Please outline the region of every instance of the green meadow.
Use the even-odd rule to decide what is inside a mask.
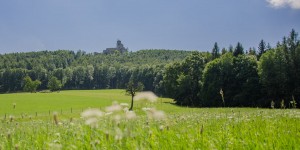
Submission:
[[[110,105],[113,101],[124,102],[130,102],[130,97],[125,95],[125,90],[78,90],[74,91],[70,90],[71,91],[65,91],[49,93],[28,93],[6,94],[0,95],[1,106],[0,107],[0,114],[7,113],[11,114],[29,113],[33,113],[37,112],[40,113],[44,113],[49,111],[68,111],[72,108],[74,111],[88,108],[89,107],[101,107]],[[17,104],[14,110],[13,108],[13,104]]]
[[[124,90],[73,90],[51,93],[32,93],[0,94],[0,150],[9,149],[300,149],[300,109],[271,109],[249,108],[196,108],[180,107],[172,104],[172,99],[164,98],[159,98],[156,102],[152,103],[143,101],[136,101],[134,107],[134,113],[129,113],[123,110],[127,106],[121,103],[130,104],[131,97],[125,95]]]

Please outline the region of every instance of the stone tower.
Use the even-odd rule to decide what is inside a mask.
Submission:
[[[124,53],[128,51],[128,49],[124,47],[124,46],[120,40],[117,40],[116,47],[114,48],[106,48],[106,50],[103,50],[103,53],[106,54],[112,54],[116,51],[119,51],[120,53]]]

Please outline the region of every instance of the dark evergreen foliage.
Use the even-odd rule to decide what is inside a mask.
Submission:
[[[178,104],[185,105],[207,107],[220,107],[224,105],[232,107],[238,106],[257,107],[270,107],[271,102],[275,101],[275,107],[280,107],[280,102],[283,100],[286,106],[289,106],[289,102],[295,99],[298,104],[300,103],[300,51],[299,40],[296,33],[293,29],[289,36],[290,37],[284,37],[282,42],[278,44],[276,48],[272,49],[269,44],[265,48],[265,41],[261,42],[262,47],[261,57],[258,62],[259,53],[256,57],[255,48],[249,50],[248,55],[245,55],[241,43],[238,43],[233,53],[230,53],[232,47],[229,48],[229,53],[224,52],[222,56],[202,65],[197,67],[200,72],[198,72],[198,76],[202,76],[202,78],[198,80],[193,80],[192,76],[186,72],[190,71],[193,63],[184,63],[188,60],[184,60],[180,63],[177,62],[165,68],[163,84],[166,92],[166,96],[174,98]],[[214,58],[213,53],[210,55],[202,55],[202,57],[196,60],[211,60],[208,58]],[[199,87],[196,97],[195,92],[193,92],[194,83],[198,83]]]
[[[233,53],[234,56],[236,56],[244,54],[244,49],[241,43],[239,42],[238,42],[236,47]]]
[[[220,51],[218,45],[216,41],[212,50],[212,59],[215,59],[219,57],[220,56],[220,52],[218,51]]]
[[[296,31],[292,30],[289,37],[284,37],[282,42],[277,44],[276,48],[270,50],[264,54],[262,56],[259,61],[259,68],[260,80],[263,86],[263,90],[266,94],[263,98],[268,101],[273,100],[278,108],[280,103],[283,100],[285,100],[285,105],[289,107],[289,103],[292,99],[293,96],[299,105],[300,101],[300,65],[299,67],[300,61],[300,46]]]
[[[264,54],[265,53],[267,49],[266,44],[264,40],[261,40],[258,47],[258,58],[260,58],[262,54]]]

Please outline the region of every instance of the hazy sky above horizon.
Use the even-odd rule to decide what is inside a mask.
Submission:
[[[142,49],[175,49],[190,50],[211,51],[214,42],[218,42],[220,48],[224,47],[228,48],[231,43],[234,47],[237,42],[241,42],[245,49],[252,47],[257,48],[258,43],[262,39],[274,46],[278,40],[280,42],[283,36],[287,36],[293,28],[299,33],[300,31],[300,0],[89,0],[87,1],[77,0],[4,0],[0,2],[0,53],[20,52],[63,49],[70,50],[83,50],[87,52],[99,52],[108,47],[114,47],[119,38],[130,51],[136,51]]]

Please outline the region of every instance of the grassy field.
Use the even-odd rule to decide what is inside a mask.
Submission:
[[[0,95],[0,149],[117,149],[300,149],[300,109],[286,109],[282,110],[276,109],[242,108],[193,108],[179,107],[170,103],[171,99],[160,98],[154,103],[136,102],[134,108],[134,113],[129,113],[123,110],[125,105],[113,104],[114,100],[120,103],[130,103],[130,96],[126,96],[123,90],[88,90],[84,91],[62,91],[59,93],[29,93],[7,94]],[[91,110],[87,111],[88,108],[98,108]]]
[[[1,104],[0,109],[0,114],[7,113],[17,114],[24,113],[34,113],[36,112],[41,113],[51,111],[61,111],[62,108],[65,112],[67,110],[69,111],[72,107],[74,110],[79,109],[85,109],[89,107],[101,107],[111,105],[112,101],[125,102],[130,102],[130,97],[125,95],[124,90],[77,90],[75,91],[65,91],[50,93],[28,93],[6,94],[0,95],[0,100]],[[17,104],[14,110],[13,108],[13,104]]]

